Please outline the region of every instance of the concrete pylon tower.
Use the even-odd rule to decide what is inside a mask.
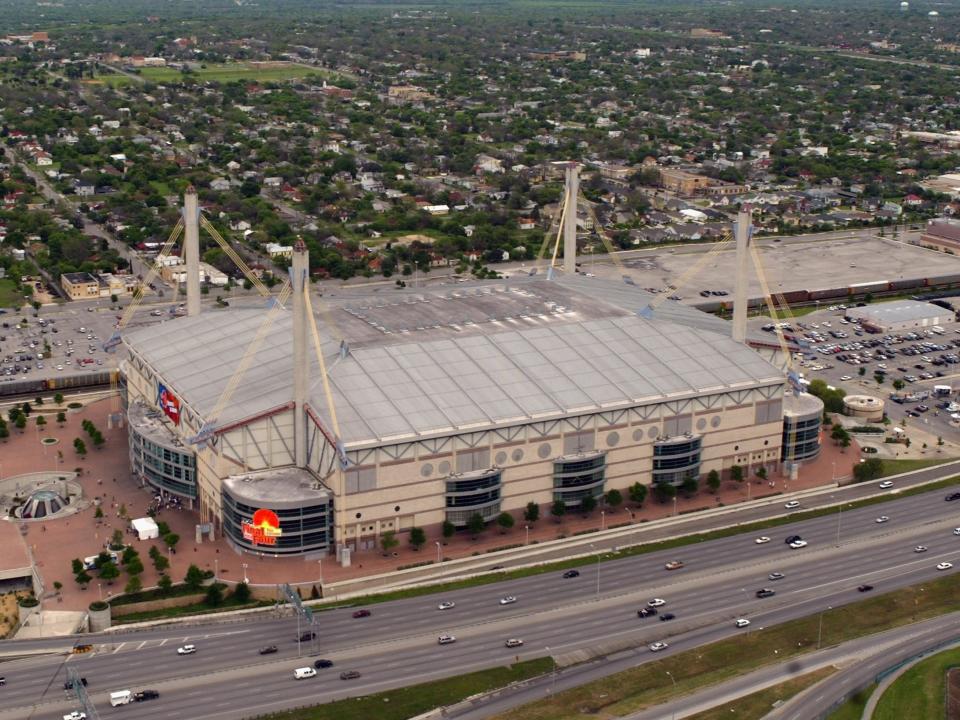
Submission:
[[[563,270],[569,275],[574,275],[576,271],[576,256],[577,208],[579,192],[579,164],[571,162],[565,167],[565,203],[566,213],[564,218],[563,233],[564,244],[563,249],[564,257]]]
[[[734,230],[736,242],[736,267],[732,332],[733,339],[737,342],[744,343],[746,339],[746,330],[749,276],[750,231],[751,213],[749,206],[742,206],[734,225]]]
[[[295,464],[299,467],[306,466],[306,412],[309,372],[309,365],[307,348],[308,324],[311,320],[308,316],[305,293],[309,291],[309,254],[302,239],[298,238],[294,245],[290,273],[291,284],[293,291],[293,347],[295,451]]]
[[[183,215],[184,227],[184,250],[186,269],[187,314],[191,317],[200,314],[201,306],[199,250],[199,215],[197,194],[195,189],[192,185],[187,188],[184,199]]]

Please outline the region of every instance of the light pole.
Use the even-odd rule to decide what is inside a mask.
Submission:
[[[601,510],[600,514],[601,516],[601,531],[605,530],[605,511]]]
[[[672,681],[673,685],[674,693],[676,693],[676,681],[671,671],[665,671]],[[676,715],[675,714],[675,707],[672,711],[672,717],[675,720]]]
[[[243,562],[242,566],[244,571],[244,582],[245,584],[249,584],[247,573],[248,564]]]
[[[322,587],[324,582],[323,579],[323,574],[322,565],[323,559],[322,557],[318,560],[319,570],[319,583]]]
[[[676,494],[674,494],[673,499],[673,516],[677,516],[678,512],[677,511],[677,499]]]
[[[600,588],[600,570],[601,560],[600,553],[596,550],[595,546],[591,542],[590,546],[593,551],[596,552],[597,565],[596,578],[596,596],[599,600]]]
[[[103,598],[102,591],[102,583],[98,582],[99,599],[102,603]]]
[[[441,552],[441,544],[439,541],[435,541],[435,544],[437,548],[437,563],[440,564],[442,563]]]
[[[823,613],[832,609],[832,606],[828,606],[825,611],[821,611],[819,618],[818,629],[818,642],[817,646],[818,650],[821,648]]]
[[[836,546],[839,547],[840,541],[841,526],[842,514],[842,502],[838,507],[837,537],[836,538]]]
[[[218,579],[218,562],[220,561],[216,557],[214,561],[215,563],[214,582],[216,583]]]
[[[526,536],[525,541],[525,545],[529,545],[529,532],[530,528],[529,525],[525,525],[525,530]]]
[[[552,687],[551,692],[555,691],[556,671],[556,661],[554,657],[550,652],[550,646],[545,646],[546,651],[550,657],[552,662],[552,673],[551,671],[552,679]]]
[[[835,465],[835,461],[832,461],[831,464],[832,468],[832,472],[831,476],[832,482],[835,482],[836,480]]]

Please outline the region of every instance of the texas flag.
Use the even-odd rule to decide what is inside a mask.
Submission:
[[[179,425],[180,419],[180,403],[172,391],[162,384],[158,384],[158,403],[160,407],[169,418],[177,425]]]

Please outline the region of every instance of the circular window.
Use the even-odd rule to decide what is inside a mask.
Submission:
[[[637,442],[641,441],[644,437],[644,433],[642,429],[638,429],[634,431],[632,436],[634,441]]]
[[[422,477],[428,477],[433,474],[434,469],[432,463],[425,463],[421,469],[421,473]]]
[[[606,443],[608,447],[613,447],[617,445],[620,441],[620,437],[617,432],[613,432],[608,435],[606,439]]]
[[[734,448],[735,451],[738,451],[739,449],[739,445],[735,445]]]
[[[711,427],[716,428],[720,426],[721,422],[721,418],[719,415],[715,415],[710,421]]]
[[[538,456],[542,459],[549,457],[551,453],[551,447],[549,443],[544,443],[539,446],[538,451]]]
[[[523,450],[518,448],[513,451],[511,457],[514,462],[520,462],[523,458],[524,454]]]
[[[769,440],[765,440],[764,443],[765,446],[769,445]]]
[[[448,475],[451,470],[451,465],[449,461],[442,461],[438,467],[439,473],[443,475]]]
[[[659,430],[655,425],[647,430],[647,437],[650,439],[656,439],[659,435]]]
[[[495,458],[495,462],[497,466],[502,466],[506,463],[507,459],[507,454],[504,452],[498,452]]]
[[[696,427],[699,432],[705,429],[707,425],[707,421],[704,417],[697,420]]]

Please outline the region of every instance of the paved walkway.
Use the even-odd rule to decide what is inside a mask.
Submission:
[[[107,429],[107,415],[118,407],[116,399],[104,399],[70,415],[62,428],[54,421],[56,409],[46,404],[39,409],[49,413],[46,428],[38,431],[32,416],[25,432],[13,431],[10,439],[0,445],[0,476],[5,477],[43,470],[76,469],[87,498],[100,499],[105,516],[97,521],[92,506],[67,518],[26,524],[26,538],[48,591],[56,580],[64,585],[59,597],[45,598],[45,605],[58,609],[82,609],[102,594],[104,598],[122,591],[128,579],[124,574],[111,585],[94,581],[84,592],[73,580],[70,560],[99,553],[115,529],[126,532],[128,518],[143,517],[153,494],[138,486],[130,475],[126,427]],[[495,526],[488,528],[477,541],[462,533],[441,547],[444,559],[464,558],[499,547],[558,539],[584,530],[638,523],[732,503],[831,484],[834,477],[850,475],[859,455],[855,446],[843,451],[825,438],[822,455],[813,463],[803,467],[796,482],[777,477],[772,486],[755,478],[751,483],[726,482],[716,494],[703,490],[689,498],[678,497],[676,503],[661,504],[651,499],[638,509],[632,505],[585,516],[574,515],[557,522],[547,514],[527,529],[518,513],[514,529],[504,533]],[[191,511],[167,507],[158,514],[181,538],[176,554],[170,555],[172,579],[180,581],[191,563],[212,571],[226,581],[242,581],[245,572],[252,584],[319,583],[320,577],[327,583],[389,572],[403,566],[434,559],[435,542],[443,538],[430,536],[424,550],[415,552],[401,535],[401,545],[387,558],[377,549],[353,554],[353,567],[341,568],[329,557],[321,565],[315,560],[238,555],[224,539],[194,543],[197,516]],[[146,569],[141,578],[145,588],[155,584],[158,577],[147,554],[156,541],[142,541],[127,533],[124,540],[138,549]],[[83,419],[90,419],[107,439],[102,449],[94,449],[80,426]],[[72,448],[75,437],[87,439],[88,453],[81,458]],[[60,442],[50,447],[39,442],[44,437],[54,437]]]

